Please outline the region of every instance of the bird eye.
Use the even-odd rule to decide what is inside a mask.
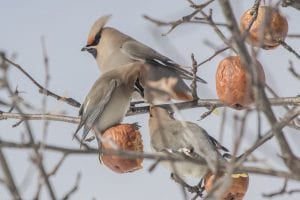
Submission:
[[[93,45],[97,45],[99,42],[101,38],[101,34],[102,30],[100,30],[96,35],[93,43],[96,43]]]
[[[95,36],[95,37],[92,43],[88,45],[87,46],[87,47],[92,46],[96,46],[99,42],[101,38],[101,36],[102,30],[100,30]]]

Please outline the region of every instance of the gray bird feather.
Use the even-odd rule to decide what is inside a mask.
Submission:
[[[79,111],[79,115],[81,116],[81,119],[79,124],[74,134],[74,137],[83,126],[84,128],[81,141],[85,141],[84,140],[89,132],[93,127],[98,119],[101,118],[103,112],[112,95],[113,92],[119,84],[118,80],[114,79],[112,79],[109,83],[107,89],[106,89],[104,97],[100,100],[96,98],[92,98],[88,95],[86,98]],[[89,94],[93,93],[91,92],[97,89],[97,87],[95,87],[96,83],[93,88],[91,90]]]
[[[173,71],[179,73],[182,78],[191,80],[193,78],[193,74],[187,70],[186,70],[170,59],[169,58],[162,55],[151,48],[139,42],[132,39],[133,40],[126,41],[121,47],[122,52],[126,54],[132,59],[150,63],[151,64],[155,63],[159,65],[157,66],[167,67]],[[197,76],[196,80],[203,83],[206,83],[206,81]]]

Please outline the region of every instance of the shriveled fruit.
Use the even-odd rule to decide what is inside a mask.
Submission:
[[[112,127],[108,129],[102,134],[100,147],[102,151],[104,150],[115,149],[140,152],[143,152],[143,145],[141,135],[138,129],[136,124],[121,124]],[[112,170],[118,173],[125,173],[135,171],[142,168],[143,159],[130,159],[115,155],[100,155],[100,158],[104,164]]]
[[[252,91],[251,86],[250,80],[248,80],[246,75],[246,71],[242,64],[239,56],[231,56],[222,60],[219,64],[216,74],[216,88],[217,94],[220,100],[233,108],[240,109],[248,105],[254,101],[254,96]],[[261,64],[256,60],[256,69],[259,80],[263,86],[265,82],[265,76],[263,68]]]
[[[235,173],[231,175],[231,184],[227,190],[222,196],[222,200],[242,200],[246,193],[248,188],[249,182],[249,177],[248,173]],[[222,177],[222,175],[215,175],[210,172],[206,174],[206,175],[204,178],[204,187],[207,192],[209,192],[212,188],[214,184],[218,179]]]
[[[247,41],[254,46],[262,47],[264,49],[272,49],[276,47],[280,44],[279,41],[283,41],[287,35],[288,29],[288,23],[286,18],[280,14],[280,12],[275,8],[267,6],[260,6],[258,10],[258,14],[256,19],[250,29]],[[242,16],[240,20],[240,25],[242,33],[248,28],[253,16],[251,13],[252,9],[248,9]]]

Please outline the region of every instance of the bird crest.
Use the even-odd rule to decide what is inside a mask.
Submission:
[[[101,31],[106,24],[108,20],[109,20],[112,15],[104,15],[97,19],[97,20],[93,25],[90,30],[87,43],[87,46],[92,44],[94,42],[96,35],[101,33]]]

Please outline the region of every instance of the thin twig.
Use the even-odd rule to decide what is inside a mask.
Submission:
[[[37,160],[36,164],[39,170],[41,177],[43,177],[44,180],[50,196],[51,198],[51,199],[55,200],[56,198],[56,196],[52,186],[49,179],[48,179],[45,167],[44,168],[42,157],[40,154],[38,149],[37,148],[33,148]],[[33,144],[35,143],[35,139],[32,132],[31,127],[28,121],[25,120],[24,122],[25,128],[31,144]],[[11,89],[7,79],[5,76],[6,88],[10,95],[12,95],[14,94],[12,89]],[[18,106],[18,102],[14,100],[13,103],[15,104],[15,108],[18,112],[22,114],[23,112],[19,105]]]
[[[207,112],[203,113],[200,117],[201,118],[196,121],[198,121],[202,120],[208,116],[212,113],[213,113],[213,111],[218,107],[214,106],[211,106]]]
[[[292,38],[296,38],[296,39],[300,38],[300,34],[288,34],[287,37]]]
[[[38,114],[14,113],[0,112],[0,120],[14,119],[18,119],[23,121],[28,120],[45,120],[65,122],[69,123],[78,124],[81,118],[71,116],[52,114]],[[196,101],[183,102],[171,104],[161,104],[160,106],[165,108],[171,110],[174,105],[179,110],[190,109],[199,107],[214,108],[222,107],[226,107],[226,105],[220,101],[216,99],[199,99],[195,102]],[[271,98],[268,99],[272,106],[300,106],[300,96],[295,97],[291,97]],[[131,116],[148,113],[149,109],[149,106],[143,106],[139,107],[136,107],[134,112],[129,110],[126,116]]]
[[[78,173],[76,177],[76,180],[74,185],[69,192],[65,195],[64,196],[62,199],[65,200],[69,199],[72,194],[73,194],[78,190],[80,181],[81,179],[81,173]]]
[[[39,88],[39,92],[55,98],[59,101],[61,101],[65,102],[70,105],[76,107],[80,107],[81,104],[77,101],[72,98],[63,97],[56,94],[46,89],[40,84],[27,72],[19,65],[8,59],[9,58],[4,57],[4,60],[8,63],[20,70],[24,75],[32,81],[34,85],[35,85]]]
[[[210,14],[208,15],[203,11],[201,10],[200,12],[202,15],[208,22],[212,27],[221,40],[229,47],[230,47],[230,49],[236,53],[237,52],[233,46],[231,44],[224,34],[222,32],[215,24],[214,20],[212,18],[212,10],[210,10]]]
[[[3,171],[4,177],[5,177],[3,181],[4,181],[5,184],[10,192],[12,197],[17,200],[22,198],[21,197],[19,191],[19,190],[14,179],[11,171],[1,147],[0,148],[0,165]]]
[[[47,92],[49,84],[50,79],[49,70],[49,58],[47,54],[46,43],[45,39],[43,36],[41,39],[42,51],[44,64],[45,74],[44,88],[42,92],[44,95],[42,99],[42,113],[45,114],[46,114],[48,98],[47,97]],[[43,129],[42,134],[43,132],[42,140],[42,144],[46,143],[48,130],[49,125],[49,121],[45,119],[43,119]],[[41,151],[43,151],[43,148],[41,148]]]
[[[271,130],[270,130],[260,138],[247,150],[241,155],[240,155],[237,163],[236,164],[242,163],[246,158],[248,156],[258,148],[273,137],[274,136],[273,129],[275,129],[275,128],[280,130],[284,128],[287,124],[295,118],[300,115],[300,110],[296,111],[294,111],[290,112],[290,111],[285,115],[281,121],[273,125]]]
[[[288,69],[292,74],[293,76],[300,80],[300,73],[296,72],[296,71],[293,66],[293,64],[291,60],[289,60],[289,69]]]
[[[282,46],[290,52],[294,54],[299,60],[300,58],[300,54],[288,44],[284,41],[280,40],[281,41],[278,41]]]
[[[197,72],[197,62],[195,58],[193,53],[191,54],[192,64],[192,68],[193,78],[191,84],[191,88],[192,92],[193,100],[197,100],[198,99],[197,90],[197,83],[196,79],[197,75],[196,76]]]
[[[170,22],[163,22],[159,20],[154,19],[146,15],[143,15],[144,18],[154,23],[159,26],[171,26],[169,30],[161,35],[165,36],[174,30],[175,28],[184,23],[189,23],[196,14],[197,14],[203,9],[215,0],[210,0],[205,3],[201,4],[200,4],[194,7],[195,9],[191,14],[184,16],[180,19]]]
[[[223,48],[219,50],[215,51],[215,53],[211,56],[203,61],[196,66],[198,67],[204,64],[209,61],[211,61],[214,57],[223,52],[229,49],[230,49],[230,47],[227,47]]]
[[[66,158],[68,154],[64,153],[60,160],[58,162],[54,167],[48,174],[48,177],[55,175],[60,167],[61,167]],[[44,147],[42,148],[44,148],[46,144],[41,145]]]

